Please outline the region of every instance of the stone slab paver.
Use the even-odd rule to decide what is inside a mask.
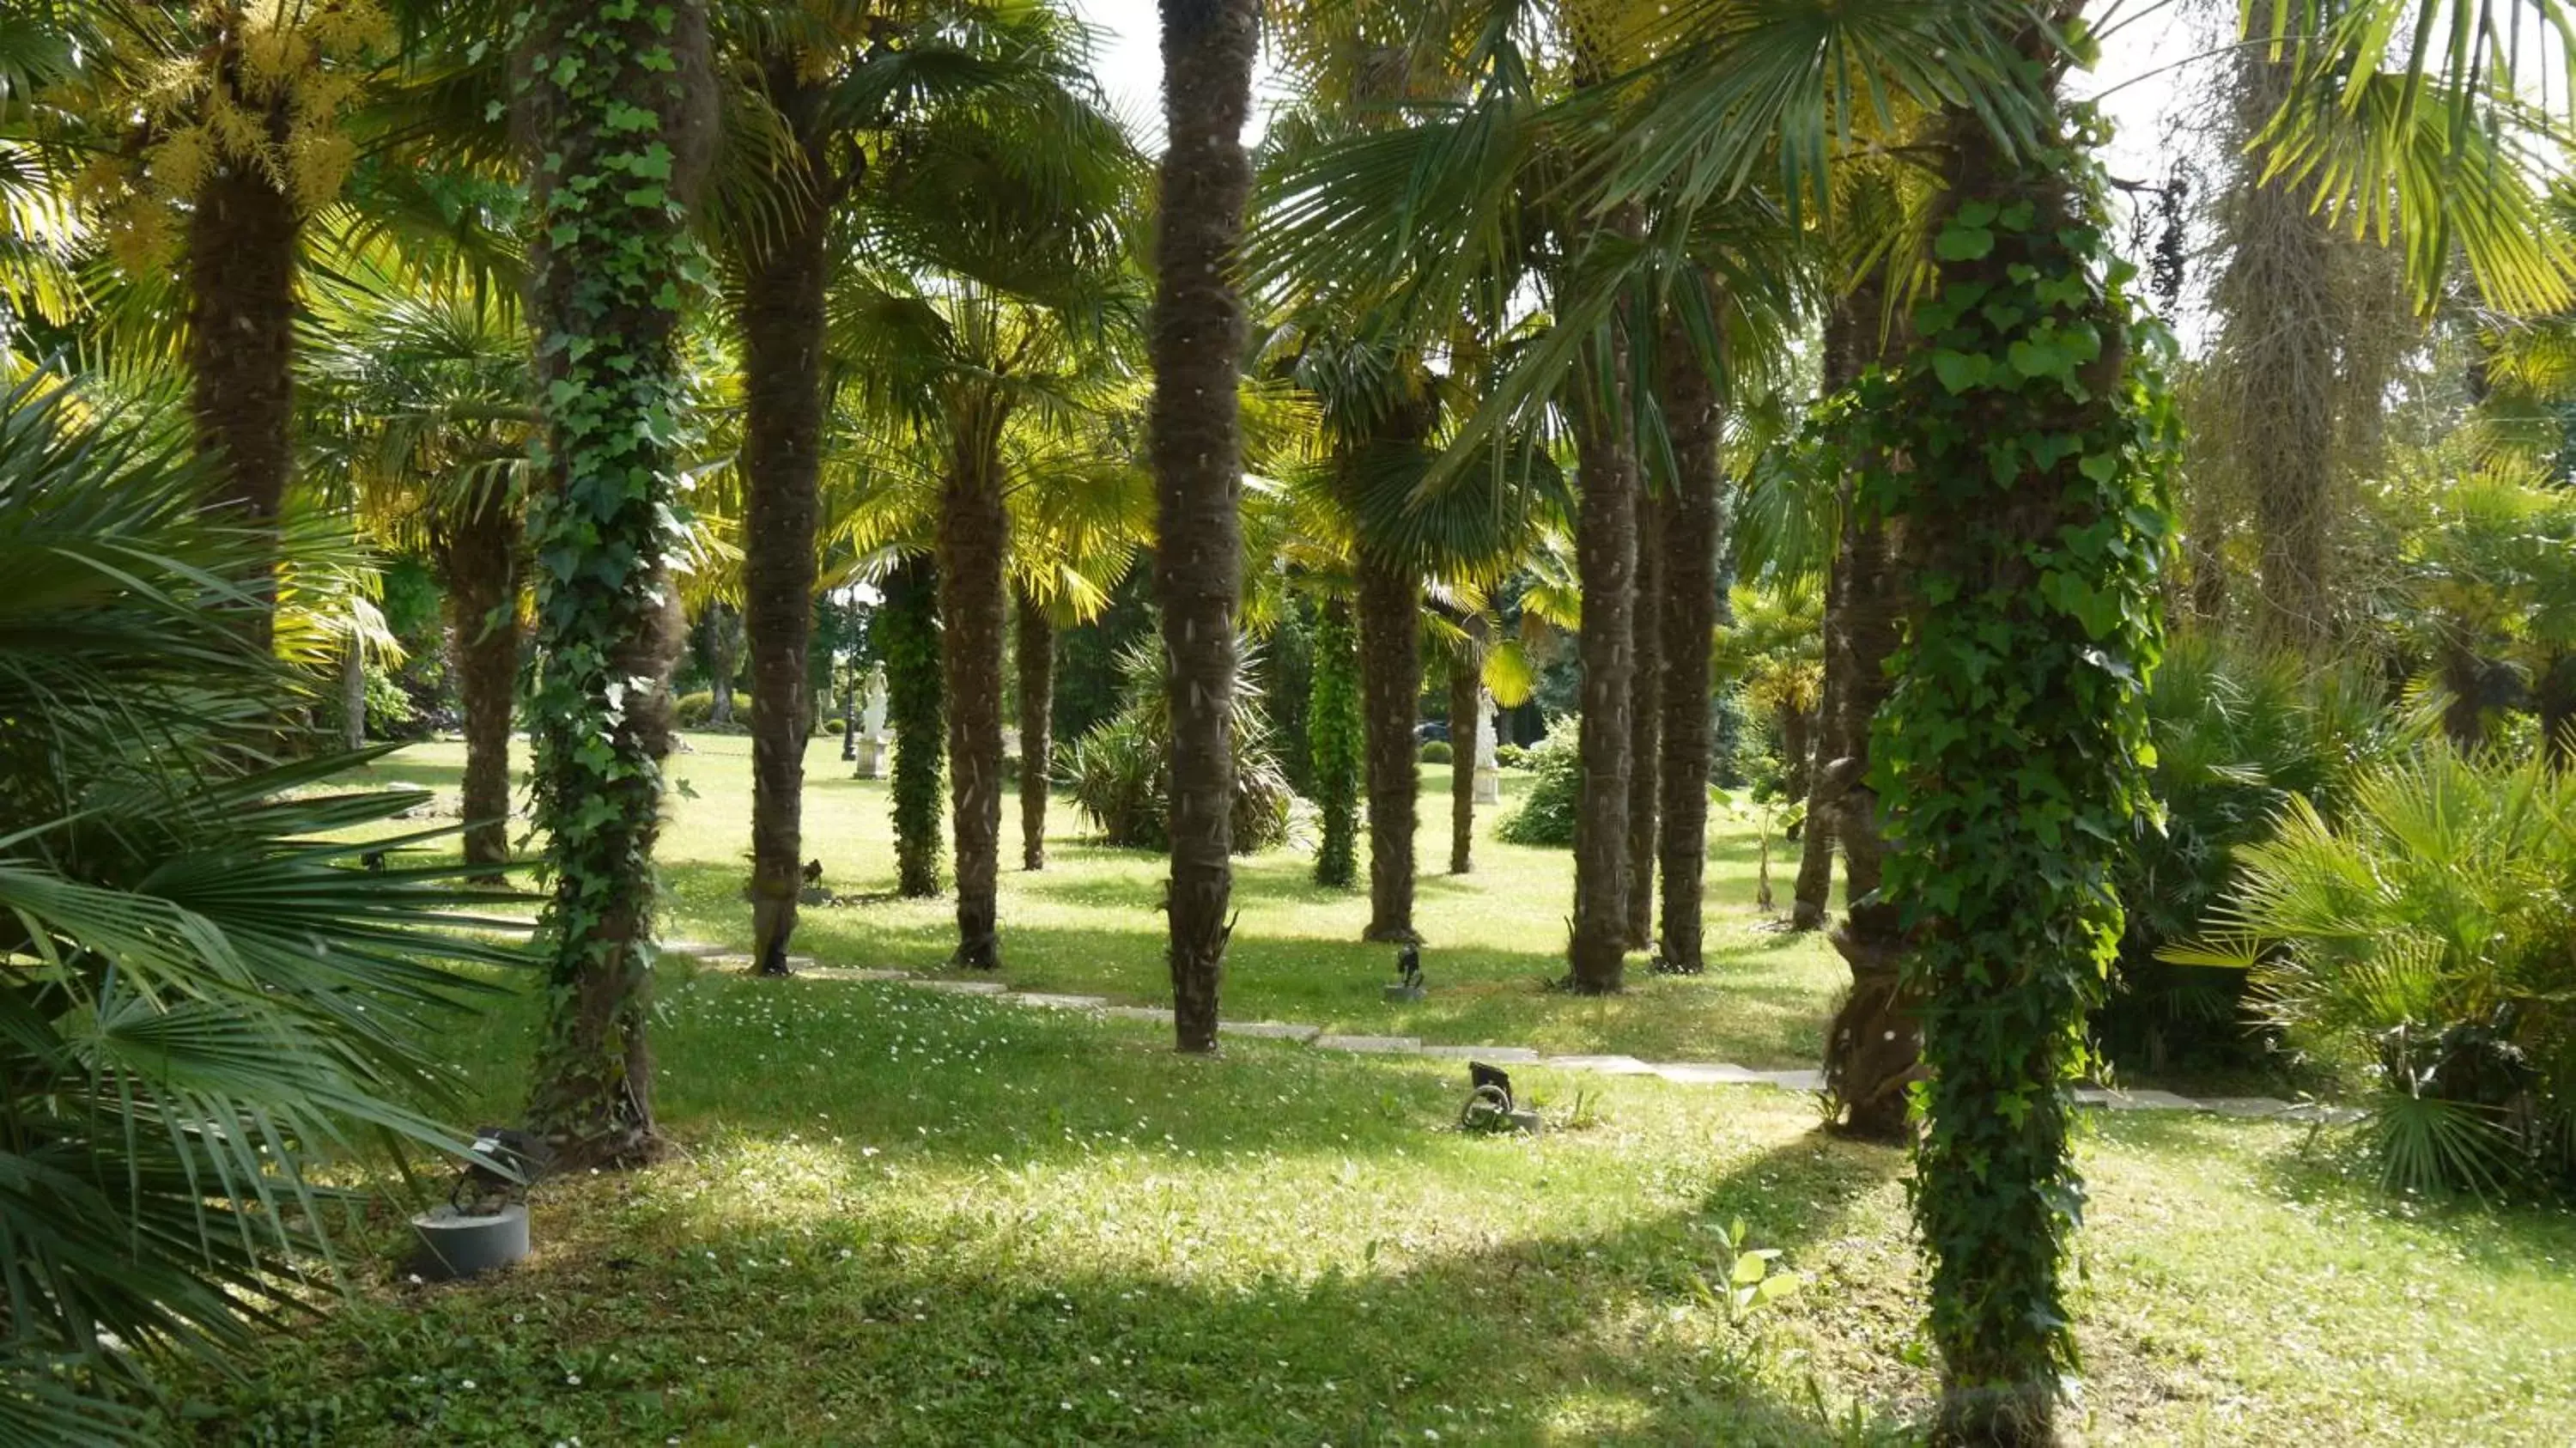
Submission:
[[[917,988],[966,995],[999,996],[1008,989],[1002,982],[987,980],[934,979],[920,978],[907,982]]]
[[[1544,1057],[1540,1063],[1554,1068],[1614,1075],[1648,1075],[1656,1073],[1653,1066],[1634,1057],[1622,1055],[1565,1055]]]
[[[1730,1063],[1659,1063],[1654,1066],[1654,1073],[1664,1079],[1682,1084],[1773,1085],[1768,1076]]]
[[[1312,1042],[1317,1048],[1360,1053],[1389,1054],[1418,1054],[1422,1049],[1420,1038],[1369,1036],[1320,1035]]]
[[[1268,1021],[1247,1022],[1220,1021],[1219,1033],[1259,1039],[1282,1039],[1305,1043],[1314,1042],[1322,1033],[1321,1027],[1309,1024]]]
[[[1622,1076],[1650,1075],[1679,1084],[1767,1085],[1800,1093],[1823,1090],[1823,1074],[1815,1069],[1753,1070],[1730,1063],[1650,1063],[1631,1056],[1610,1054],[1545,1055],[1525,1046],[1426,1044],[1417,1037],[1325,1034],[1313,1024],[1266,1021],[1221,1022],[1222,1033],[1251,1038],[1288,1040],[1330,1050],[1362,1054],[1417,1054],[1446,1059],[1529,1065]],[[788,961],[797,974],[842,981],[899,981],[923,989],[995,998],[1035,1008],[1093,1011],[1107,1017],[1171,1025],[1175,1015],[1170,1008],[1110,1004],[1106,997],[1042,992],[1013,992],[999,980],[924,978],[907,971],[817,965],[811,957],[793,956]],[[2079,1104],[2126,1111],[2199,1111],[2232,1117],[2346,1125],[2365,1119],[2361,1109],[2313,1102],[2290,1103],[2267,1097],[2191,1098],[2163,1090],[2083,1086],[2071,1093]],[[750,970],[753,958],[699,942],[662,942],[665,953],[693,955],[713,966]]]
[[[1029,1007],[1071,1010],[1095,1010],[1107,1008],[1110,1004],[1107,998],[1098,996],[1036,992],[1011,992],[1002,997],[1008,1002]]]
[[[2222,1097],[2218,1098],[2197,1098],[2192,1103],[2199,1109],[2223,1115],[2252,1118],[2265,1118],[2281,1116],[2290,1110],[2289,1103],[2278,1099],[2265,1097]]]
[[[1536,1064],[1542,1060],[1540,1053],[1531,1047],[1483,1045],[1470,1046],[1425,1044],[1421,1050],[1421,1054],[1439,1058],[1478,1061],[1488,1064]]]
[[[691,940],[674,941],[658,942],[656,948],[660,953],[690,956],[702,958],[727,954],[727,947],[715,943]]]

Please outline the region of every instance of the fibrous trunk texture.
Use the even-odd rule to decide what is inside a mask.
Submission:
[[[364,749],[366,742],[366,724],[367,676],[362,642],[354,632],[343,646],[340,668],[343,747],[352,752]]]
[[[1002,740],[1007,528],[997,455],[1001,420],[997,410],[990,416],[979,413],[959,439],[944,490],[938,528],[941,642],[948,710],[950,787],[959,938],[952,964],[990,970],[1000,966],[996,901],[1002,797]]]
[[[1692,975],[1704,970],[1704,883],[1708,797],[1713,739],[1711,654],[1718,613],[1718,560],[1722,519],[1718,410],[1714,387],[1677,321],[1668,321],[1661,360],[1661,403],[1678,469],[1673,491],[1663,514],[1660,544],[1661,623],[1659,768],[1660,964],[1666,971]]]
[[[259,168],[227,162],[196,193],[189,219],[186,264],[189,313],[188,350],[194,430],[198,450],[216,458],[211,503],[226,510],[232,525],[274,530],[293,468],[293,358],[300,215],[296,204]],[[246,624],[264,645],[273,633],[273,596],[263,587],[261,603]]]
[[[1416,939],[1412,921],[1415,873],[1414,841],[1418,825],[1419,768],[1414,728],[1421,686],[1419,577],[1412,569],[1363,549],[1357,566],[1359,643],[1364,720],[1370,856],[1371,918],[1362,938],[1372,941],[1398,942]]]
[[[762,974],[784,975],[797,919],[802,864],[801,805],[811,684],[809,671],[824,414],[823,342],[826,288],[825,221],[809,199],[786,201],[787,229],[746,256],[741,306],[745,403],[743,460],[745,627],[752,669],[752,898],[755,961]],[[800,110],[792,60],[771,67],[782,106]],[[718,706],[729,709],[730,680],[717,680]]]
[[[898,894],[908,898],[926,898],[940,894],[941,802],[946,709],[941,639],[937,624],[937,582],[935,565],[927,557],[911,556],[902,560],[887,578],[875,635],[887,674],[888,719],[893,738],[890,792],[898,871]]]
[[[1016,599],[1016,664],[1018,676],[1021,755],[1019,787],[1024,870],[1043,871],[1047,862],[1045,845],[1052,759],[1051,719],[1054,673],[1054,630],[1043,606],[1024,592]]]
[[[1626,942],[1631,949],[1644,949],[1653,941],[1655,868],[1658,846],[1662,655],[1661,541],[1666,509],[1663,498],[1641,488],[1637,505],[1639,521],[1636,598],[1632,620],[1635,666],[1632,686],[1627,885]]]
[[[1177,1049],[1210,1053],[1217,1048],[1218,999],[1230,923],[1233,762],[1229,732],[1240,581],[1241,442],[1237,390],[1246,325],[1237,272],[1252,171],[1241,141],[1258,43],[1260,0],[1161,0],[1166,146],[1162,166],[1150,350],[1155,378],[1150,447],[1158,498],[1157,579],[1167,656],[1172,744],[1170,808],[1171,868],[1167,905]]]
[[[1905,942],[1895,904],[1864,902],[1880,883],[1885,852],[1868,775],[1873,720],[1891,692],[1886,666],[1898,643],[1904,591],[1891,556],[1891,524],[1857,507],[1852,477],[1841,484],[1843,529],[1836,543],[1825,628],[1825,702],[1810,792],[1808,828],[1841,845],[1845,861],[1846,918],[1828,938],[1851,972],[1852,985],[1828,1030],[1824,1071],[1837,1130],[1865,1139],[1894,1142],[1908,1139],[1908,1087],[1920,1075],[1921,1031],[1899,982]],[[1841,300],[1828,324],[1824,381],[1838,391],[1893,354],[1902,340],[1887,334],[1880,284],[1874,275]],[[1815,902],[1820,916],[1829,896],[1820,892]]]
[[[2333,220],[2315,210],[2305,188],[2286,174],[2264,178],[2261,162],[2248,158],[2239,185],[2229,264],[2219,283],[2220,347],[2235,400],[2234,439],[2254,513],[2258,557],[2256,634],[2267,645],[2306,654],[2324,647],[2331,625],[2327,584],[2334,455],[2339,310],[2332,275]],[[2238,57],[2238,130],[2251,136],[2268,124],[2288,93],[2294,61],[2247,50]]]
[[[447,528],[439,554],[448,632],[455,662],[466,755],[462,785],[463,855],[468,864],[499,865],[509,860],[510,749],[519,660],[519,515],[506,497],[487,495],[474,498]]]
[[[713,89],[704,3],[682,0],[610,16],[590,0],[537,0],[524,16],[521,118],[533,163],[534,306],[548,465],[529,525],[541,548],[570,547],[583,567],[540,569],[534,694],[537,815],[555,880],[548,920],[548,1024],[534,1073],[529,1116],[565,1167],[624,1165],[651,1157],[660,1143],[651,1105],[650,1021],[655,847],[670,726],[669,680],[682,635],[667,563],[677,544],[669,417],[680,396],[677,296],[689,286],[688,200],[704,170]],[[669,180],[645,191],[618,189],[639,124],[662,139]]]
[[[1452,656],[1449,682],[1452,765],[1452,831],[1449,870],[1454,876],[1472,873],[1475,799],[1482,739],[1493,723],[1484,717],[1481,662],[1492,628],[1486,616],[1477,612],[1465,619],[1468,647]]]
[[[1577,564],[1584,609],[1578,643],[1583,675],[1578,745],[1583,785],[1576,815],[1574,916],[1570,946],[1571,988],[1582,994],[1608,994],[1622,989],[1627,939],[1629,812],[1634,685],[1633,612],[1637,547],[1638,468],[1624,398],[1585,396],[1574,408],[1579,490]],[[1627,373],[1623,346],[1607,367],[1585,367],[1587,374],[1619,379]]]

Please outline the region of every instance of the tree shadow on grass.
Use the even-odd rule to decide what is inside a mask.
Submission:
[[[1819,1149],[1803,1137],[1738,1158],[1685,1201],[1605,1231],[1515,1234],[1462,1249],[1335,1258],[1322,1272],[1215,1275],[1178,1259],[1147,1270],[1061,1233],[1029,1244],[1004,1223],[885,1194],[816,1220],[719,1228],[656,1201],[653,1179],[580,1181],[549,1205],[558,1233],[539,1264],[484,1287],[373,1292],[269,1371],[231,1409],[199,1423],[196,1442],[230,1444],[295,1423],[319,1401],[335,1442],[682,1441],[935,1444],[1424,1442],[1825,1444],[1848,1439],[1809,1407],[1761,1326],[1728,1324],[1705,1290],[1726,1277],[1723,1225],[1740,1216],[1758,1243],[1812,1256],[1852,1202],[1881,1188],[1897,1166],[1894,1154]],[[1897,1392],[1920,1393],[1891,1365]]]

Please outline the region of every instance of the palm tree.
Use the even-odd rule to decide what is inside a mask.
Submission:
[[[376,6],[302,7],[221,0],[199,6],[84,6],[80,17],[91,33],[80,65],[56,83],[52,113],[79,122],[86,201],[107,221],[110,248],[132,284],[155,289],[173,251],[185,300],[185,349],[198,447],[219,461],[208,499],[266,530],[277,525],[293,470],[295,318],[306,220],[334,202],[362,150],[353,132],[359,102],[396,37],[393,17]],[[246,615],[253,636],[268,637],[270,605]]]
[[[1247,325],[1237,272],[1252,173],[1241,143],[1258,43],[1260,0],[1161,0],[1166,148],[1162,164],[1151,347],[1155,383],[1151,446],[1158,493],[1157,589],[1170,674],[1172,859],[1167,905],[1177,1049],[1202,1054],[1217,1049],[1218,994],[1230,921],[1233,764],[1228,735],[1242,569],[1239,517],[1243,447],[1237,389]]]
[[[668,566],[676,548],[673,419],[683,399],[678,297],[689,282],[688,203],[704,170],[711,106],[706,10],[691,0],[610,16],[576,0],[544,0],[527,13],[520,39],[528,66],[520,100],[531,154],[541,379],[545,472],[527,526],[539,570],[532,715],[536,749],[536,814],[555,884],[545,924],[551,994],[529,1110],[568,1164],[632,1164],[657,1150],[648,1037],[653,892],[652,859],[670,725],[667,686],[679,639]]]
[[[724,50],[738,79],[739,108],[764,123],[736,129],[773,135],[772,154],[738,167],[725,196],[726,243],[745,351],[746,598],[754,677],[754,880],[756,946],[764,969],[782,970],[799,888],[801,793],[817,532],[831,373],[850,369],[828,346],[827,297],[863,247],[883,265],[931,266],[1012,287],[1095,240],[1101,188],[1124,177],[1125,141],[1080,93],[1081,39],[1055,7],[991,3],[899,6],[892,12],[817,0],[797,6],[726,6]],[[991,566],[943,570],[976,617],[950,652],[963,670],[998,669],[999,608]],[[952,685],[951,726],[993,744],[958,756],[955,788],[980,801],[996,790],[983,769],[1000,736],[984,719],[985,686],[964,693]],[[966,487],[951,542],[972,538],[989,564],[1002,550],[993,494]],[[982,847],[960,850],[961,888],[987,897]],[[990,926],[970,927],[968,955],[991,956]],[[990,806],[980,803],[963,821],[980,839]]]
[[[467,862],[491,867],[509,860],[510,746],[522,631],[521,519],[535,404],[523,323],[509,291],[395,276],[387,269],[344,267],[330,283],[313,288],[314,320],[301,361],[305,410],[330,417],[325,471],[351,478],[360,515],[395,547],[423,553],[438,580],[456,674],[466,752],[462,789],[463,845]]]
[[[461,1150],[434,1115],[454,1104],[456,1082],[430,1049],[480,990],[443,961],[506,966],[512,955],[449,930],[486,894],[460,887],[457,866],[361,869],[358,851],[431,844],[436,837],[379,834],[420,792],[350,793],[330,782],[364,756],[265,764],[278,699],[307,697],[307,679],[231,627],[280,557],[275,539],[203,513],[207,466],[188,457],[184,423],[29,384],[0,393],[0,685],[0,810],[12,822],[0,858],[0,955],[46,967],[8,970],[0,999],[16,1024],[0,1042],[0,1091],[9,1103],[13,1189],[0,1198],[0,1237],[12,1243],[8,1346],[0,1351],[0,1440],[25,1443],[142,1443],[133,1404],[174,1361],[227,1356],[254,1345],[254,1329],[301,1299],[296,1283],[336,1258],[330,1225],[359,1200],[340,1183],[353,1157],[386,1147]],[[283,557],[310,574],[352,565],[291,540]]]

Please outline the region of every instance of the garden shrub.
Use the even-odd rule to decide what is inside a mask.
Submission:
[[[1530,751],[1527,747],[1514,743],[1502,743],[1496,747],[1496,761],[1498,769],[1519,770],[1528,768]]]
[[[711,726],[709,722],[714,701],[712,692],[702,690],[680,696],[674,704],[674,720],[679,728],[701,730],[718,727],[739,731],[746,728],[751,712],[751,703],[748,695],[737,693],[733,696],[734,723],[726,726]]]
[[[1168,850],[1169,733],[1159,642],[1148,637],[1121,654],[1122,673],[1128,682],[1128,701],[1118,714],[1085,734],[1063,753],[1060,775],[1077,808],[1098,827],[1105,842],[1114,846]],[[1236,791],[1232,810],[1233,850],[1247,855],[1288,841],[1297,799],[1269,742],[1270,730],[1252,668],[1257,653],[1248,642],[1238,648],[1238,671],[1230,729],[1236,765]]]
[[[2539,758],[2464,757],[2438,739],[2356,777],[2339,818],[2330,819],[2305,796],[2292,796],[2271,837],[2238,850],[2239,871],[2200,942],[2167,950],[2169,960],[2246,969],[2257,1007],[2298,1050],[2370,1082],[2373,1135],[2390,1186],[2405,1191],[2488,1191],[2507,1186],[2576,1187],[2576,827],[2576,773],[2555,772]]]
[[[1453,746],[1448,741],[1432,740],[1424,743],[1421,747],[1419,755],[1420,762],[1425,763],[1447,764],[1454,762]]]
[[[1570,716],[1552,722],[1547,736],[1526,751],[1526,764],[1534,776],[1519,809],[1501,823],[1497,837],[1513,844],[1572,847],[1582,784],[1581,762],[1578,751],[1579,721]]]
[[[2171,650],[2152,682],[2148,704],[2156,760],[2149,782],[2165,818],[2161,829],[2141,825],[2114,876],[2127,919],[2110,994],[2092,1021],[2098,1043],[2115,1062],[2136,1069],[2247,1067],[2272,1060],[2267,1035],[2246,1009],[2246,979],[2242,971],[2161,960],[2158,952],[2193,935],[2227,883],[2238,848],[2264,838],[2289,798],[2305,797],[2332,820],[2356,772],[2392,758],[2423,726],[2388,711],[2377,682],[2359,668],[2317,670],[2290,659],[2266,659],[2196,639]]]

